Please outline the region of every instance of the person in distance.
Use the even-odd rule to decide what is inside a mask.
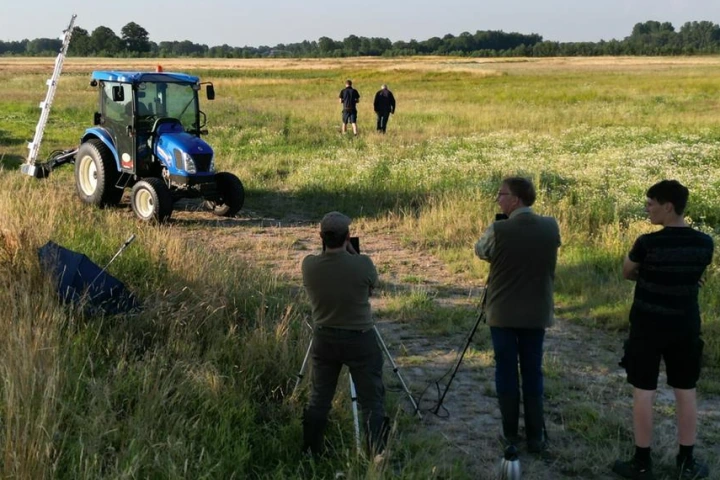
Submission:
[[[360,100],[360,96],[358,91],[352,87],[352,81],[348,79],[345,84],[345,88],[339,92],[339,102],[343,105],[342,114],[342,122],[341,131],[344,135],[346,132],[348,123],[352,124],[353,133],[356,137],[358,135],[357,118],[357,104]]]
[[[377,131],[384,134],[386,130],[390,115],[395,113],[396,102],[393,93],[388,88],[386,84],[382,84],[381,88],[376,94],[374,100],[374,108],[377,118]]]

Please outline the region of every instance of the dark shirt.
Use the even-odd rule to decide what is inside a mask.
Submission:
[[[341,91],[339,97],[342,101],[344,111],[355,112],[357,102],[359,102],[360,96],[358,91],[351,87],[347,87]]]
[[[668,227],[656,232],[643,235],[637,239],[628,256],[631,261],[640,264],[633,302],[630,313],[631,334],[651,334],[696,335],[700,334],[700,314],[698,300],[699,282],[705,269],[711,262],[714,248],[712,238],[689,227]]]
[[[378,113],[387,113],[389,112],[394,113],[396,103],[393,95],[391,91],[387,89],[381,89],[376,93],[374,101],[374,111]]]
[[[377,284],[377,274],[374,264],[368,256],[359,254],[353,255],[344,250],[340,251],[328,251],[318,255],[308,255],[302,262],[303,282],[312,306],[312,315],[315,325],[353,330],[367,330],[373,327],[369,298],[370,290]]]

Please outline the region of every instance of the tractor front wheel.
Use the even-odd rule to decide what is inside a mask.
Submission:
[[[235,216],[241,209],[244,203],[245,195],[243,186],[238,177],[231,173],[227,172],[220,172],[215,175],[216,184],[220,199],[206,201],[205,204],[216,216],[231,217]]]
[[[118,172],[113,155],[109,148],[99,139],[91,139],[81,145],[75,157],[75,177],[77,193],[83,202],[103,207],[109,205],[115,205],[119,203],[124,190],[115,186],[118,176]]]
[[[136,215],[142,220],[148,222],[162,223],[170,218],[173,210],[173,200],[169,189],[162,179],[156,178],[148,178],[139,181],[133,186],[131,194],[131,206]]]

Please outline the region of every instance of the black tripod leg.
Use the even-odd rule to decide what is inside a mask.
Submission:
[[[450,386],[458,371],[463,358],[481,321],[483,320],[485,313],[483,308],[468,337],[467,341],[459,358],[454,368],[451,376],[441,397],[440,398],[436,407],[432,412],[437,415],[443,403],[445,397],[450,387]]]

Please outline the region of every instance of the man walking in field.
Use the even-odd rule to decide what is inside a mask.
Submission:
[[[551,325],[554,315],[553,289],[557,252],[561,242],[558,225],[554,218],[536,215],[531,209],[536,197],[534,186],[527,178],[511,177],[503,180],[496,199],[506,219],[496,221],[489,226],[475,246],[476,256],[490,263],[485,309],[493,344],[496,364],[495,382],[502,419],[503,440],[508,444],[517,444],[519,440],[518,430],[520,396],[518,360],[522,377],[522,398],[524,406],[525,431],[529,452],[544,453],[547,447],[546,443],[543,404],[544,390],[542,364],[545,329]]]
[[[664,226],[660,231],[640,236],[624,261],[622,274],[625,278],[636,282],[633,302],[630,313],[630,331],[621,365],[626,368],[628,382],[633,385],[633,420],[635,443],[635,454],[629,461],[615,461],[613,471],[627,479],[653,479],[651,453],[653,402],[658,380],[660,359],[664,359],[668,383],[674,390],[676,402],[679,450],[676,460],[676,478],[685,479],[706,478],[709,474],[708,467],[693,456],[697,425],[696,384],[699,378],[703,346],[698,296],[704,269],[711,263],[714,246],[711,237],[688,226],[683,217],[689,194],[688,189],[675,180],[663,180],[648,189],[645,209],[652,224]]]
[[[385,416],[384,401],[385,388],[382,379],[383,356],[377,341],[370,309],[369,297],[377,282],[377,274],[374,264],[368,256],[358,254],[350,243],[349,232],[350,218],[338,212],[330,212],[322,219],[320,233],[325,249],[320,255],[308,255],[302,262],[303,282],[311,304],[314,327],[312,350],[312,386],[309,404],[304,414],[303,424],[304,436],[304,451],[310,451],[315,457],[324,451],[323,438],[329,412],[342,366],[347,364],[356,387],[371,454],[382,454],[390,420]]]
[[[357,104],[360,100],[360,96],[358,91],[352,87],[352,81],[348,79],[346,82],[346,87],[339,93],[339,102],[343,105],[342,114],[342,123],[341,132],[345,135],[348,123],[352,124],[353,133],[356,137],[358,133],[357,122]]]
[[[374,110],[377,116],[377,131],[384,134],[391,114],[394,114],[396,103],[393,93],[389,90],[386,84],[382,84],[381,89],[376,94],[374,100]]]

